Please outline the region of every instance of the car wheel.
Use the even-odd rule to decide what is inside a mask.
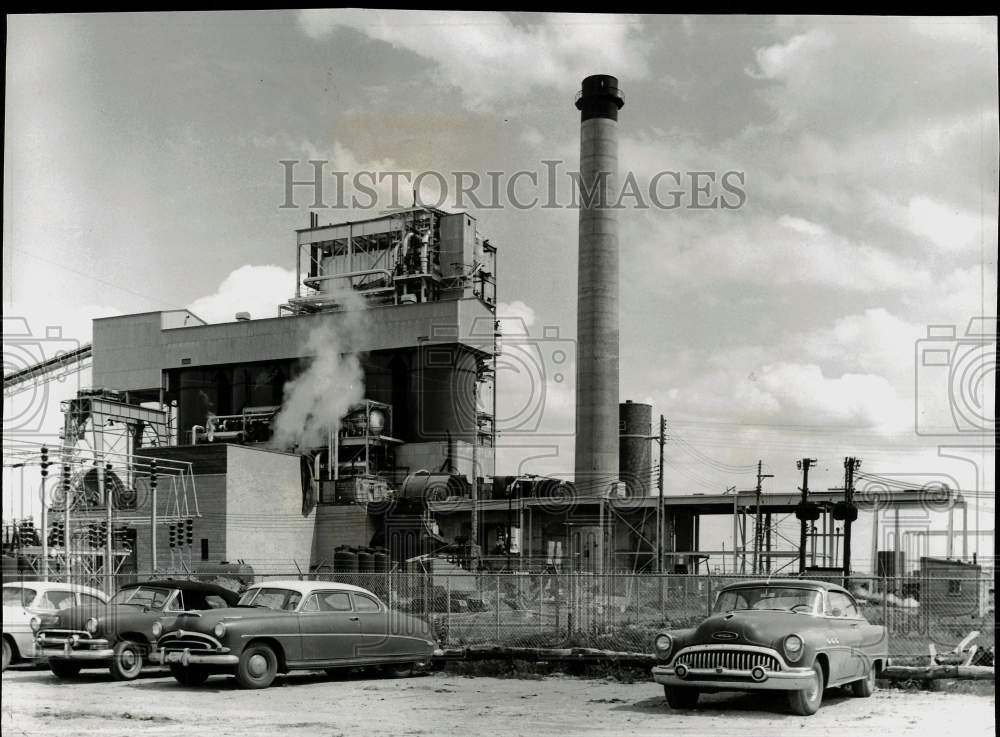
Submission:
[[[114,679],[127,681],[136,679],[141,672],[143,665],[143,655],[141,646],[137,643],[131,641],[123,640],[115,645],[112,660],[109,670]]]
[[[819,708],[822,700],[825,681],[821,664],[817,660],[812,667],[814,678],[809,687],[801,690],[789,692],[788,698],[791,710],[796,714],[806,716],[814,714]]]
[[[202,685],[206,681],[210,674],[206,668],[199,666],[184,666],[176,664],[170,664],[170,670],[171,674],[181,685],[191,687]]]
[[[237,668],[236,679],[239,686],[245,689],[262,689],[270,686],[277,674],[277,658],[273,649],[265,644],[256,644],[246,648],[240,656]]]
[[[67,679],[76,677],[81,671],[81,664],[67,660],[53,659],[49,658],[48,664],[51,672],[58,678]]]
[[[851,692],[853,696],[863,698],[871,697],[876,689],[876,681],[877,671],[876,664],[873,662],[866,677],[850,684]]]
[[[413,675],[415,667],[415,663],[407,663],[405,664],[399,664],[387,665],[382,667],[382,673],[389,677],[396,678],[405,678]]]
[[[5,671],[11,663],[13,659],[13,651],[10,642],[4,637],[2,644],[2,670]]]
[[[664,685],[664,691],[666,700],[671,709],[678,710],[695,708],[699,699],[700,693],[697,688],[687,687],[677,687]]]

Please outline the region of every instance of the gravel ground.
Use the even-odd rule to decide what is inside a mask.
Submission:
[[[210,734],[214,737],[270,735],[376,736],[383,735],[477,735],[511,737],[518,735],[698,735],[751,734],[772,737],[818,735],[922,735],[974,737],[995,734],[994,693],[988,685],[970,693],[934,693],[921,691],[879,690],[871,699],[856,699],[836,690],[827,690],[821,710],[812,718],[787,714],[781,695],[716,694],[703,697],[698,710],[674,713],[665,704],[660,687],[650,682],[633,684],[559,676],[531,680],[466,677],[443,673],[404,679],[387,679],[350,675],[332,678],[322,674],[301,674],[280,679],[267,691],[239,691],[231,678],[213,677],[202,688],[186,689],[161,672],[151,671],[133,683],[114,683],[106,672],[86,672],[76,681],[59,682],[46,670],[18,667],[3,673],[2,718],[5,735],[91,735],[103,737],[145,735]]]

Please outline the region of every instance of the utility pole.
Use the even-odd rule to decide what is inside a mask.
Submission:
[[[845,507],[846,515],[844,521],[844,540],[843,563],[845,586],[849,583],[847,580],[851,572],[851,526],[853,521],[852,517],[857,514],[853,501],[854,487],[854,474],[861,464],[861,459],[849,457],[844,460],[845,472]]]
[[[666,438],[666,418],[661,414],[660,418],[658,442],[659,446],[659,455],[658,478],[657,484],[658,492],[657,517],[657,563],[656,567],[657,573],[663,574],[664,562],[664,549],[663,538],[664,516],[664,449]]]
[[[801,510],[804,518],[800,518],[800,539],[799,552],[800,574],[804,573],[806,565],[807,539],[807,526],[811,520],[804,519],[808,502],[808,481],[809,469],[816,463],[816,459],[806,458],[797,461],[797,468],[803,472],[803,482],[800,488],[801,494]]]
[[[774,478],[771,474],[766,475],[762,474],[762,461],[759,459],[758,463],[756,487],[755,488],[755,500],[756,504],[755,517],[755,528],[753,568],[755,575],[762,573],[762,561],[761,552],[763,545],[763,540],[764,532],[762,528],[761,498],[762,490],[762,481],[766,478]]]
[[[40,520],[41,532],[42,560],[40,570],[42,581],[48,581],[48,559],[49,555],[48,542],[48,533],[47,529],[48,521],[48,502],[46,496],[46,478],[48,474],[48,467],[50,464],[47,447],[43,446],[40,451],[41,483],[40,493],[41,507],[41,516]]]

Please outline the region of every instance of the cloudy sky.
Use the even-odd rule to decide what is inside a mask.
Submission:
[[[793,491],[798,481],[795,458],[817,457],[813,488],[839,485],[844,455],[861,456],[865,472],[919,481],[935,477],[991,497],[981,507],[992,526],[992,438],[956,431],[947,407],[937,406],[932,436],[915,433],[915,392],[933,385],[948,393],[948,370],[925,375],[914,359],[929,325],[954,325],[961,337],[971,317],[997,314],[997,27],[995,19],[773,18],[308,11],[300,12],[14,16],[8,19],[4,172],[4,314],[25,317],[35,333],[60,324],[65,338],[86,341],[93,316],[190,306],[209,320],[228,320],[237,309],[268,317],[293,290],[293,229],[307,225],[307,211],[285,209],[281,159],[323,159],[337,170],[539,171],[547,158],[577,166],[579,114],[571,102],[582,78],[592,72],[616,74],[627,96],[620,120],[621,166],[645,182],[658,171],[743,171],[747,201],[740,209],[626,209],[621,213],[622,397],[651,402],[670,422],[667,491],[708,493],[751,487],[758,458],[774,476],[767,488]],[[500,252],[500,300],[537,338],[548,325],[570,342],[575,335],[576,212],[571,209],[470,209]],[[546,473],[572,468],[572,371],[563,383],[549,381],[544,434],[500,455],[503,464]],[[976,390],[992,415],[995,354]],[[330,208],[319,213],[323,222],[362,215]],[[520,401],[516,376],[508,376],[507,403]]]

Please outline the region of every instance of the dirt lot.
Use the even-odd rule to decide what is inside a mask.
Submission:
[[[540,735],[704,735],[713,737],[730,733],[801,737],[815,735],[944,735],[960,733],[964,737],[995,734],[994,695],[982,686],[973,693],[936,693],[880,689],[871,699],[856,699],[828,690],[819,714],[805,718],[785,714],[782,697],[719,694],[703,697],[703,705],[691,712],[672,712],[664,702],[660,688],[651,682],[631,684],[557,676],[536,680],[472,678],[442,673],[398,680],[348,675],[334,679],[317,673],[285,677],[268,691],[240,691],[230,678],[216,677],[197,690],[185,688],[154,671],[131,683],[113,683],[105,672],[85,673],[75,682],[58,682],[45,670],[15,668],[3,674],[2,716],[5,735],[147,735],[210,734],[214,737],[249,737],[279,734],[337,736],[420,735],[491,736]]]

